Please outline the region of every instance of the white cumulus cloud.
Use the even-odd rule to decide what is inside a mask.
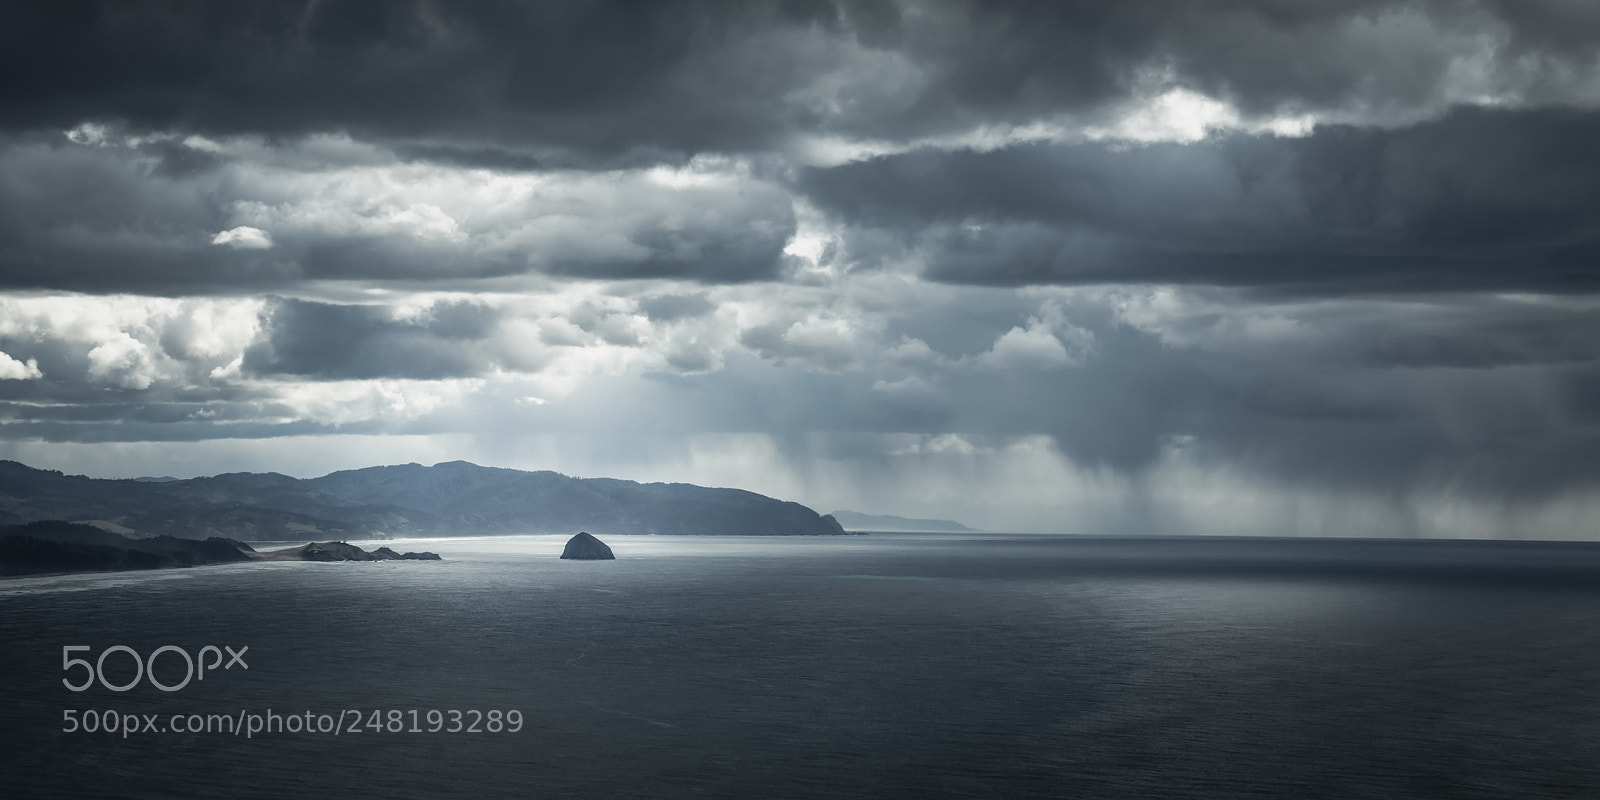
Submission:
[[[41,378],[42,374],[37,365],[37,361],[33,359],[23,362],[16,359],[4,352],[0,352],[0,380],[29,380]]]
[[[265,230],[248,226],[241,226],[219,232],[213,237],[212,244],[229,246],[238,249],[267,249],[273,246],[272,238]]]

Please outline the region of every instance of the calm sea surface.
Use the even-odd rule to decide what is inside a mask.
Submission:
[[[434,549],[446,561],[254,565],[0,581],[0,765],[5,797],[651,798],[1058,797],[1531,798],[1600,796],[1600,546],[1564,544],[1344,540],[1150,539],[884,535],[827,538],[608,537],[616,562],[560,562],[561,536],[404,541],[396,549]],[[116,644],[147,656],[162,647],[247,646],[246,668],[218,669],[170,694],[142,682],[125,692],[66,690],[63,645],[92,660]],[[174,715],[324,715],[362,722],[360,733],[63,732],[66,717],[105,710],[167,725]],[[451,711],[520,712],[520,731],[448,732]],[[135,678],[132,657],[118,650],[104,659],[107,680],[117,686]],[[164,684],[183,679],[183,658],[169,650],[154,667]]]

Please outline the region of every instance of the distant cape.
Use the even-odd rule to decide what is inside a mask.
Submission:
[[[853,531],[894,531],[917,532],[979,532],[978,530],[950,520],[909,518],[891,515],[873,515],[850,511],[841,510],[830,513],[843,527]]]
[[[274,473],[235,473],[181,480],[108,480],[37,469],[12,461],[0,461],[0,525],[49,520],[79,521],[131,537],[167,535],[198,540],[216,536],[246,541],[342,540],[391,537],[546,533],[586,530],[597,534],[832,535],[845,533],[837,521],[800,504],[737,489],[566,476],[553,472],[492,468],[459,461],[426,466],[410,464],[341,471],[310,480]]]

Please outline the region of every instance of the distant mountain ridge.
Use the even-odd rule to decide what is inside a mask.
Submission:
[[[548,471],[533,472],[486,467],[459,460],[428,466],[410,464],[341,471],[309,480],[273,473],[235,473],[173,481],[95,479],[32,468],[14,461],[0,461],[0,525],[50,520],[81,521],[138,536],[168,535],[201,539],[216,536],[252,541],[569,532],[580,529],[602,534],[816,535],[845,533],[839,523],[804,506],[742,490],[616,480],[575,478]]]
[[[981,532],[975,529],[951,520],[909,518],[892,515],[876,515],[844,510],[837,510],[829,514],[848,530],[865,531],[945,532]]]

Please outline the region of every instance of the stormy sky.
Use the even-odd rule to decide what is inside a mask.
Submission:
[[[1576,0],[1092,2],[318,2],[0,2],[0,457],[104,478],[270,470],[305,476],[372,464],[453,460],[599,476],[737,486],[829,509],[951,518],[994,530],[1581,538],[1600,536],[1600,4]]]

